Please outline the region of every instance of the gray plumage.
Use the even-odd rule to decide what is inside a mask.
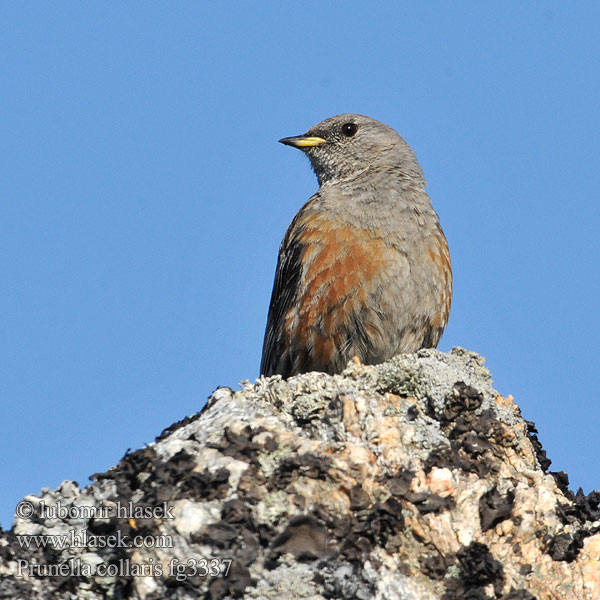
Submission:
[[[265,335],[260,374],[268,375],[279,373],[285,377],[307,371],[340,372],[353,356],[368,364],[377,364],[396,354],[436,346],[447,322],[452,294],[452,276],[447,243],[425,187],[423,173],[411,148],[393,129],[371,118],[354,114],[342,114],[313,126],[305,135],[280,140],[305,151],[320,183],[320,189],[301,209],[291,223],[281,245]]]

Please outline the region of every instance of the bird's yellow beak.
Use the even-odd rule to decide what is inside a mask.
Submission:
[[[327,141],[323,138],[315,136],[310,136],[300,135],[302,136],[289,137],[279,140],[280,143],[298,148],[303,148],[319,146],[327,143]]]

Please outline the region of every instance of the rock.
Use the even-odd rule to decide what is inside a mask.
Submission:
[[[525,421],[513,399],[496,393],[482,358],[457,347],[448,355],[431,349],[397,357],[377,367],[351,364],[342,375],[306,374],[284,381],[278,376],[245,383],[240,391],[219,387],[201,412],[167,428],[153,444],[127,455],[111,470],[92,476],[94,482],[82,490],[74,481],[24,499],[12,530],[0,533],[0,598],[257,599],[437,600],[484,599],[513,600],[600,599],[600,494],[571,493],[565,473],[546,473],[549,464],[532,423]]]

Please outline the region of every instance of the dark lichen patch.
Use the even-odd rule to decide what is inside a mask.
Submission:
[[[519,569],[519,573],[524,576],[526,576],[533,572],[533,568],[531,564],[525,563],[520,565]]]
[[[253,437],[266,430],[262,427],[258,427],[253,429],[249,426],[245,426],[238,434],[228,427],[224,428],[224,434],[222,440],[218,442],[206,443],[206,447],[217,449],[224,455],[246,462],[252,463],[258,465],[258,454],[263,450],[262,446],[253,441]]]
[[[552,461],[547,458],[546,452],[543,448],[537,434],[539,433],[533,421],[526,421],[528,437],[533,447],[535,455],[542,470],[546,473]]]
[[[196,461],[194,457],[184,450],[180,450],[165,461],[157,463],[153,477],[157,480],[168,484],[177,482],[181,474],[181,472],[190,471],[196,466]]]
[[[564,472],[551,472],[558,487],[570,503],[557,503],[556,512],[563,524],[571,526],[574,531],[559,534],[549,539],[546,546],[546,550],[554,560],[570,562],[576,559],[586,537],[600,532],[600,525],[590,526],[590,524],[600,522],[600,491],[594,491],[586,495],[580,487],[575,495],[569,488],[569,476]]]
[[[480,477],[496,473],[498,469],[498,460],[501,455],[500,446],[506,443],[502,426],[498,421],[494,412],[488,408],[476,414],[475,410],[479,403],[479,395],[471,389],[467,395],[452,396],[448,414],[456,415],[459,407],[463,408],[462,414],[458,414],[452,421],[443,419],[441,424],[450,442],[450,447],[445,446],[434,449],[423,463],[427,473],[434,467],[458,468],[466,472],[474,472]],[[462,399],[462,403],[458,403],[458,399]]]
[[[577,556],[583,545],[583,540],[592,533],[581,529],[573,533],[565,533],[554,536],[549,540],[547,547],[547,551],[553,560],[559,561],[572,562]]]
[[[24,560],[29,564],[43,565],[48,564],[47,554],[33,544],[29,547],[22,546],[14,532],[11,530],[2,532],[2,542],[0,545],[0,558],[3,565],[7,565],[11,562],[20,560]],[[4,577],[0,576],[0,598],[6,599],[17,598],[34,598],[33,592],[34,588],[27,580],[21,577]]]
[[[218,545],[223,551],[223,556],[233,556],[236,561],[244,565],[249,565],[256,559],[260,547],[267,547],[275,535],[274,531],[270,528],[261,527],[256,520],[248,499],[236,498],[224,503],[221,514],[221,521],[207,526],[200,534],[199,541],[204,543]]]
[[[241,498],[235,498],[224,503],[221,515],[223,521],[230,523],[245,524],[253,529],[256,527],[256,522],[249,504]]]
[[[247,529],[242,529],[239,535],[239,545],[236,547],[234,556],[236,561],[243,565],[248,566],[255,562],[263,545],[258,534],[250,531]]]
[[[365,559],[365,557],[369,556],[373,548],[371,541],[357,532],[352,531],[349,535],[342,540],[339,548],[340,556],[353,564],[361,564]]]
[[[230,487],[229,482],[230,472],[225,468],[220,468],[213,472],[208,471],[207,469],[200,473],[193,473],[183,479],[181,487],[181,498],[191,498],[196,500],[203,499],[208,500],[221,499],[225,497]]]
[[[407,408],[406,412],[406,416],[409,421],[413,421],[417,419],[420,415],[420,412],[416,405],[412,404]]]
[[[465,412],[473,411],[479,408],[483,401],[483,394],[473,387],[466,384],[462,381],[458,381],[454,385],[450,394],[445,398],[443,416],[446,421],[452,421]]]
[[[479,477],[483,477],[489,474],[497,471],[497,467],[488,461],[482,460],[475,460],[468,457],[465,452],[461,450],[461,445],[456,440],[452,440],[450,448],[446,447],[440,447],[432,450],[424,462],[424,469],[426,473],[430,472],[433,467],[454,469],[452,468],[457,468],[467,472],[471,472],[476,473]]]
[[[590,526],[591,523],[597,523],[600,519],[600,491],[594,491],[586,495],[580,487],[575,495],[568,488],[568,476],[563,472],[552,473],[558,486],[571,503],[557,503],[556,512],[561,521],[566,525],[570,525],[574,530],[568,533],[562,533],[555,536],[548,541],[546,550],[554,560],[570,562],[576,559],[586,537],[600,532],[600,525]]]
[[[410,493],[410,485],[415,476],[414,471],[407,469],[400,469],[393,475],[388,477],[385,481],[385,485],[388,490],[393,496],[402,497],[406,497],[406,495]]]
[[[330,546],[330,533],[324,524],[311,515],[297,515],[290,520],[281,534],[274,539],[271,545],[271,560],[275,560],[284,553],[292,554],[298,561],[313,561],[317,559],[332,555],[332,550]]]
[[[371,523],[372,527],[367,537],[375,543],[385,547],[390,537],[395,536],[403,530],[405,525],[402,510],[402,504],[393,498],[389,498],[385,501],[376,503],[372,509],[357,514],[357,518],[365,525]]]
[[[415,505],[420,514],[427,514],[432,513],[436,514],[445,510],[450,510],[455,507],[455,501],[450,497],[442,497],[436,494],[430,493],[411,493],[406,496],[407,500]]]
[[[557,472],[550,472],[554,479],[557,486],[565,496],[571,500],[573,500],[574,496],[573,492],[569,488],[569,477],[567,473],[563,471],[559,471]]]
[[[463,443],[463,447],[467,453],[471,453],[465,442],[473,439],[473,435],[477,436],[481,441],[485,448],[474,448],[472,452],[474,456],[481,454],[487,449],[494,450],[494,446],[487,441],[490,440],[494,445],[505,445],[503,428],[496,415],[491,409],[485,409],[480,414],[470,413],[466,413],[460,416],[455,420],[455,424],[449,434],[451,439],[460,439]]]
[[[178,498],[187,498],[197,500],[207,500],[222,499],[228,493],[230,472],[225,468],[220,468],[213,471],[206,469],[199,473],[193,471],[197,466],[195,458],[183,450],[181,450],[166,461],[156,466],[152,479],[152,487],[146,495],[144,499],[148,502],[156,501],[157,503]]]
[[[486,545],[478,542],[473,542],[467,547],[462,549],[457,552],[457,557],[463,580],[470,586],[483,586],[491,583],[495,585],[502,582],[503,578],[503,570],[502,566],[498,561],[494,559]]]
[[[223,467],[213,471],[205,470],[199,473],[194,471],[197,466],[195,458],[183,450],[181,450],[166,461],[158,461],[150,477],[144,483],[145,491],[143,502],[148,505],[156,505],[175,499],[186,498],[196,500],[206,500],[223,499],[229,490],[229,471]]]
[[[485,438],[473,432],[468,432],[465,436],[462,442],[462,448],[468,455],[474,458],[485,453],[488,450],[492,450],[492,444]]]
[[[228,490],[229,472],[225,469],[219,469],[214,472],[205,471],[199,474],[193,471],[197,465],[195,458],[182,449],[166,461],[161,460],[152,448],[145,448],[125,455],[116,468],[104,473],[96,473],[91,478],[97,480],[109,479],[115,482],[117,490],[114,500],[127,504],[134,493],[141,490],[143,494],[141,500],[132,505],[134,510],[142,511],[146,508],[155,507],[174,498],[211,499],[222,498]]]
[[[239,498],[224,502],[221,514],[221,520],[206,526],[198,533],[191,535],[191,542],[210,545],[213,549],[213,556],[218,555],[224,558],[232,559],[231,569],[227,577],[219,576],[210,581],[206,598],[242,597],[246,587],[256,582],[251,578],[247,567],[255,562],[260,552],[260,548],[267,546],[274,536],[274,532],[258,525],[249,504],[244,500]],[[203,582],[198,582],[199,588]]]
[[[505,445],[506,441],[502,425],[498,422],[496,414],[490,409],[480,411],[483,401],[483,394],[473,387],[460,381],[455,383],[452,392],[446,397],[440,423],[450,442],[450,447],[441,447],[434,449],[426,460],[424,465],[427,472],[436,467],[458,468],[466,472],[472,472],[481,477],[497,472],[496,458],[500,456],[501,450],[495,446]],[[435,418],[433,406],[430,415]]]
[[[133,492],[139,489],[143,486],[141,475],[149,473],[153,471],[156,464],[161,462],[156,453],[152,448],[147,447],[136,451],[132,453],[127,452],[115,468],[103,473],[96,473],[90,476],[90,479],[98,481],[108,479],[114,481],[117,487],[117,495],[123,497],[130,498]]]
[[[460,574],[458,578],[446,578],[446,591],[441,600],[459,600],[486,599],[490,598],[483,589],[491,583],[496,598],[500,596],[504,580],[503,568],[499,561],[493,558],[487,546],[478,542],[474,542],[458,551],[456,557]]]
[[[170,501],[178,498],[209,499],[222,498],[227,491],[229,474],[226,469],[220,469],[213,473],[208,472],[196,473],[193,470],[196,465],[195,459],[182,450],[166,461],[161,460],[152,448],[146,448],[125,455],[115,469],[93,476],[95,480],[110,479],[116,483],[116,495],[110,500],[119,501],[121,506],[128,506],[128,513],[155,516],[160,514],[155,509],[160,509]],[[103,535],[119,532],[125,535],[155,535],[159,524],[152,518],[136,519],[136,531],[132,530],[128,521],[116,516],[109,521],[99,524]],[[135,491],[138,495],[142,492],[140,500],[136,502],[129,501]],[[90,531],[94,531],[96,524],[90,523]]]
[[[479,512],[481,527],[482,531],[487,531],[502,521],[509,517],[514,505],[515,494],[514,490],[509,490],[503,495],[498,491],[496,485],[494,487],[481,496],[479,503]]]
[[[564,524],[573,524],[577,522],[584,524],[587,522],[596,522],[600,520],[600,491],[594,491],[586,496],[580,487],[575,495],[569,491],[570,497],[572,504],[565,504],[559,503],[557,506],[557,512]]]
[[[280,462],[276,470],[269,479],[268,484],[268,489],[273,490],[282,490],[288,488],[291,483],[301,476],[324,481],[327,480],[329,471],[331,467],[331,459],[325,456],[309,453],[305,454],[286,456]]]
[[[208,544],[220,549],[231,549],[233,542],[238,538],[238,528],[223,521],[211,524],[205,526],[200,534],[192,534],[191,538],[193,542]]]
[[[401,469],[393,476],[386,479],[385,484],[392,497],[401,498],[414,505],[421,514],[436,513],[454,508],[456,502],[450,497],[442,497],[436,494],[427,492],[411,492],[410,485],[415,475],[413,471],[406,469]]]
[[[456,560],[456,556],[454,554],[444,555],[437,554],[437,555],[422,557],[420,560],[421,569],[424,574],[431,579],[436,580],[443,580],[449,567],[455,564]]]
[[[243,473],[238,483],[237,490],[237,495],[252,506],[263,499],[267,492],[265,485],[267,480],[263,471],[254,464],[250,463]]]
[[[349,494],[350,502],[350,510],[354,511],[358,511],[366,509],[371,503],[371,498],[364,488],[358,484],[351,489]]]
[[[202,415],[202,410],[194,415],[190,416],[187,416],[179,421],[176,422],[165,428],[157,438],[156,436],[156,443],[166,438],[174,432],[181,428],[190,424],[198,419]],[[207,404],[203,409],[207,407]]]
[[[600,491],[597,490],[593,491],[586,496],[581,488],[579,488],[575,496],[574,501],[575,505],[577,508],[579,519],[583,522],[588,521],[595,522],[600,520]]]
[[[349,560],[356,560],[358,556],[356,551],[359,550],[364,560],[374,546],[378,545],[393,551],[397,545],[392,538],[397,538],[404,528],[404,518],[402,512],[402,503],[390,496],[385,502],[378,502],[367,509],[357,511],[353,513],[350,523],[349,531],[340,536],[342,540],[341,554]],[[388,542],[392,543],[388,547]]]
[[[203,600],[221,600],[225,598],[243,598],[245,589],[256,584],[256,580],[251,577],[249,569],[245,566],[239,563],[233,562],[227,578],[219,577],[214,579],[210,582],[208,590]],[[191,591],[195,591],[193,587]]]
[[[333,514],[326,508],[318,505],[312,513],[313,518],[326,527],[329,532],[329,546],[340,559],[355,564],[362,564],[369,556],[373,548],[379,546],[393,553],[399,546],[399,538],[404,528],[404,518],[402,512],[402,505],[400,501],[392,497],[382,502],[373,502],[360,492],[355,492],[355,510],[345,515]]]

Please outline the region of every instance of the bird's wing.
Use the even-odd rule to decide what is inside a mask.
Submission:
[[[292,368],[293,359],[289,354],[289,348],[284,333],[286,315],[290,309],[297,301],[298,290],[302,273],[302,258],[304,246],[300,241],[298,234],[297,224],[299,212],[290,225],[281,244],[279,254],[272,294],[269,309],[265,334],[260,371],[261,375],[268,376],[277,373],[287,377]]]

